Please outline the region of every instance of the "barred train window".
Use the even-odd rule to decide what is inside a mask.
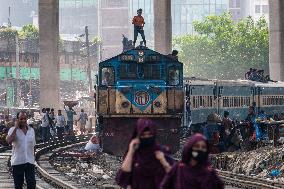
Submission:
[[[250,104],[250,97],[232,97],[224,96],[223,99],[223,107],[238,107],[249,106]]]
[[[262,102],[264,106],[269,106],[273,105],[276,106],[281,105],[279,106],[284,105],[284,96],[262,96]]]
[[[192,104],[191,105],[193,106],[190,106],[194,109],[201,108],[208,108],[213,107],[213,96],[192,96],[191,99]]]

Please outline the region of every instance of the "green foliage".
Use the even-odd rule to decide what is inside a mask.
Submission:
[[[9,27],[0,27],[0,39],[15,39],[15,37],[17,34],[17,30],[15,30]]]
[[[101,38],[98,36],[97,36],[93,38],[92,42],[96,44],[101,43]]]
[[[224,79],[233,79],[244,78],[244,74],[251,67],[268,71],[269,55],[269,40],[268,25],[265,19],[261,18],[256,22],[250,17],[244,19],[236,23],[232,19],[230,13],[225,13],[219,16],[214,15],[206,17],[206,19],[202,21],[197,21],[193,22],[196,34],[192,35],[186,35],[174,38],[174,48],[181,50],[179,56],[181,61],[184,62],[184,71],[185,75],[189,76]]]
[[[20,29],[19,35],[21,39],[29,39],[27,40],[31,39],[30,40],[38,39],[39,37],[39,32],[38,27],[37,29],[34,25],[30,24],[27,24],[29,25],[24,25],[21,30]]]

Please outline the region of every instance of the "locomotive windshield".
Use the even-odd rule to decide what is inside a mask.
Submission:
[[[169,85],[175,85],[173,86],[178,85],[179,85],[180,81],[179,77],[180,78],[179,70],[174,66],[173,66],[169,68],[168,77],[169,82],[168,80]]]
[[[114,85],[114,69],[111,67],[104,67],[106,68],[102,68],[101,73],[102,76],[101,85],[105,86],[109,86]]]
[[[119,69],[120,79],[125,80],[133,79],[137,79],[152,80],[152,79],[156,80],[160,80],[165,78],[164,69],[165,69],[163,65],[151,64],[140,64],[130,63],[128,64],[121,64]]]

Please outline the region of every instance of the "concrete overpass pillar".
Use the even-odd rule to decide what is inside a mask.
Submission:
[[[284,1],[282,0],[269,0],[269,18],[270,26],[269,30],[270,34],[269,43],[269,67],[270,75],[271,79],[275,80],[284,81]]]
[[[163,54],[167,54],[171,53],[172,45],[172,30],[171,9],[171,0],[154,0],[154,46],[155,50]]]
[[[58,109],[59,107],[59,84],[60,80],[59,75],[59,57],[58,53],[59,41],[59,0],[39,0],[39,43],[40,51],[39,55],[40,71],[40,107],[52,107]]]

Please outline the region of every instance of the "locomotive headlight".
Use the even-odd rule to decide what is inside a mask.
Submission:
[[[138,54],[140,56],[144,56],[144,51],[139,51]]]
[[[139,57],[138,60],[139,63],[143,63],[144,62],[144,58],[143,57]]]
[[[161,102],[157,101],[153,104],[158,108],[161,107]]]
[[[121,104],[121,105],[123,108],[127,108],[129,106],[129,102],[126,102],[126,101]]]

